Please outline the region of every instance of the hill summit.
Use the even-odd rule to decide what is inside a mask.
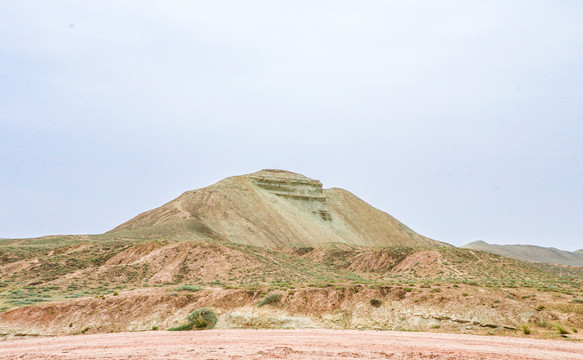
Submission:
[[[119,233],[128,232],[127,236],[152,238],[161,237],[211,239],[270,248],[299,245],[306,246],[333,242],[369,246],[403,245],[408,246],[450,246],[418,234],[388,214],[373,207],[346,190],[335,188],[323,189],[320,181],[292,172],[281,170],[263,170],[250,174],[226,178],[211,186],[186,192],[177,198],[160,207],[143,213],[113,229],[108,233]]]

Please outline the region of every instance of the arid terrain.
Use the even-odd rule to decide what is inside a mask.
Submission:
[[[465,360],[516,360],[520,359],[577,360],[583,358],[583,344],[553,340],[539,340],[463,335],[400,332],[311,330],[211,330],[203,332],[146,332],[92,335],[5,341],[0,341],[0,359],[100,359],[104,360],[119,359],[241,359],[296,359],[301,360],[336,359],[401,359],[405,360],[430,359]]]
[[[284,171],[265,171],[228,179],[206,188],[190,191],[158,208],[139,215],[105,234],[54,236],[31,239],[0,239],[0,334],[3,352],[23,346],[50,348],[48,344],[56,343],[57,358],[73,353],[85,342],[109,348],[119,340],[121,353],[111,355],[120,358],[129,344],[160,342],[161,350],[185,339],[200,339],[193,351],[224,351],[205,358],[237,358],[259,358],[272,351],[271,357],[306,358],[360,357],[379,358],[384,343],[396,345],[390,353],[395,358],[461,358],[460,351],[475,351],[475,358],[489,359],[506,354],[506,358],[552,358],[553,351],[579,348],[583,326],[583,267],[524,261],[473,249],[458,248],[418,234],[397,220],[342,189],[323,189],[319,181]],[[205,308],[216,317],[211,326],[218,330],[205,333],[161,332],[168,329],[193,328],[196,322],[191,314]],[[212,350],[206,347],[222,334],[249,339],[249,346],[242,349],[229,341]],[[352,346],[344,352],[320,344],[317,337]],[[295,332],[232,332],[228,329],[301,329]],[[495,339],[508,348],[486,354],[488,339]],[[70,357],[99,358],[99,353],[85,352]],[[352,342],[364,335],[371,343],[369,347]],[[489,338],[461,337],[462,343],[451,342],[460,335],[485,335]],[[69,336],[73,337],[13,340],[20,337]],[[264,345],[256,336],[262,333],[274,342]],[[414,345],[431,344],[415,353]],[[525,350],[540,345],[542,352]],[[536,343],[534,338],[554,341]],[[161,354],[147,353],[141,359]],[[415,342],[417,335],[427,340]]]
[[[489,244],[483,241],[476,241],[462,246],[465,248],[484,251],[509,257],[530,261],[576,266],[583,267],[583,250],[577,250],[573,252],[565,251],[554,248],[550,248],[531,245],[503,245]]]

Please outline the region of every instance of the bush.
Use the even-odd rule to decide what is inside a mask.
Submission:
[[[185,323],[185,324],[175,327],[169,328],[168,331],[185,331],[192,330],[194,326],[194,324],[190,323]]]
[[[571,301],[574,303],[583,303],[583,299],[577,298],[575,298]]]
[[[152,326],[152,330],[156,331],[157,329],[158,331],[158,326]]]
[[[183,285],[179,287],[176,289],[179,291],[197,291],[201,290],[201,287],[194,285]]]
[[[557,331],[561,334],[569,334],[569,332],[563,325],[556,323],[557,324],[553,324],[553,325]]]
[[[192,312],[188,317],[186,323],[177,327],[173,327],[167,330],[172,331],[184,331],[191,330],[195,328],[199,330],[208,329],[212,329],[216,324],[217,320],[217,316],[211,309],[207,308],[201,308]]]
[[[217,321],[217,317],[215,313],[211,309],[207,308],[202,308],[194,311],[189,315],[187,319],[189,323],[193,323],[197,329],[211,329],[215,326]]]
[[[382,305],[382,301],[376,298],[373,298],[369,301],[371,305],[372,306],[376,308],[380,307]]]
[[[531,330],[529,326],[527,325],[522,325],[521,327],[524,334],[527,334],[525,335],[531,334]]]
[[[272,294],[267,295],[263,300],[258,303],[259,308],[260,307],[266,305],[279,303],[281,300],[281,295],[276,293],[272,293]]]

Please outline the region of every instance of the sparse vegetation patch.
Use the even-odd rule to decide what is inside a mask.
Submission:
[[[175,290],[182,291],[191,291],[193,292],[198,291],[202,289],[200,286],[192,285],[181,285]]]
[[[195,329],[200,330],[211,329],[215,326],[217,321],[217,317],[215,313],[209,308],[201,308],[192,312],[188,317],[186,323],[177,327],[173,327],[167,330],[172,331],[185,331]]]
[[[261,307],[265,305],[273,305],[278,303],[281,302],[281,295],[277,293],[274,293],[267,295],[263,300],[258,303],[258,307]]]
[[[382,305],[382,301],[376,298],[371,298],[369,302],[371,306],[372,306],[376,308],[380,307]]]

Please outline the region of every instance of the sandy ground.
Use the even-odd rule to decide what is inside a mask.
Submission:
[[[215,359],[390,359],[528,359],[583,360],[583,343],[564,340],[543,340],[448,334],[398,332],[315,330],[212,330],[208,331],[171,332],[159,331],[71,336],[0,341],[0,359]]]

